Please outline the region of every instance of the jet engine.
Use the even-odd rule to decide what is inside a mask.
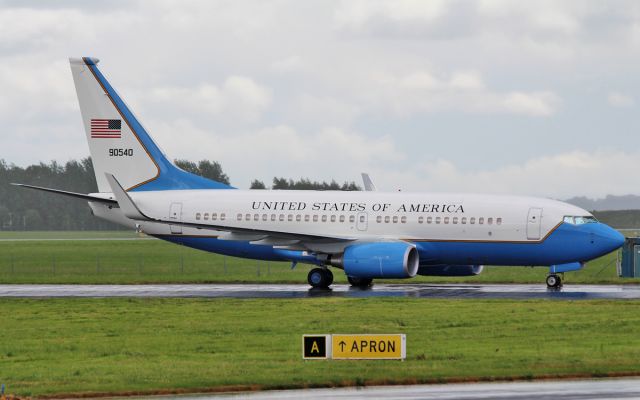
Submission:
[[[347,276],[357,278],[407,278],[414,277],[418,271],[419,261],[419,255],[417,250],[414,245],[403,242],[377,242],[375,243],[357,244],[347,247],[341,257],[334,257],[330,260],[330,264],[339,267],[343,268]]]
[[[431,265],[427,266],[423,266],[418,269],[417,274],[424,276],[472,276],[480,274],[483,270],[484,266],[482,265]]]

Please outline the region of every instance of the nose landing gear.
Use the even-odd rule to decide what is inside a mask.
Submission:
[[[333,282],[333,274],[329,269],[325,268],[314,268],[309,271],[308,276],[308,283],[314,288],[328,288]]]
[[[560,275],[555,274],[551,274],[547,276],[546,281],[547,287],[550,289],[557,289],[561,287],[562,287],[562,280],[560,276]]]

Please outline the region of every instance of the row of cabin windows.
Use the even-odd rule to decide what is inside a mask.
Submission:
[[[211,220],[215,222],[218,218],[222,221],[226,220],[226,215],[225,213],[221,213],[218,215],[218,213],[212,213],[210,214],[206,212],[204,213],[196,213],[196,220],[200,220],[201,218],[204,220],[209,220],[209,215],[211,215]]]
[[[346,222],[346,216],[342,215],[338,216],[334,215],[326,216],[328,215],[309,215],[295,214],[297,215],[289,214],[269,214],[244,214],[239,213],[236,218],[239,222],[243,220],[248,221],[260,221],[258,220],[267,221],[285,221],[293,222],[291,221],[301,222],[303,219],[305,223],[310,221],[317,222],[319,221],[324,222],[330,221],[331,222]],[[348,219],[351,223],[355,222],[355,216],[351,215]],[[363,219],[364,215],[360,218]]]
[[[304,217],[304,222],[317,221],[325,222],[329,221],[334,222],[338,221],[342,223],[346,220],[345,215],[336,216],[336,215],[316,215],[284,214],[245,214],[239,213],[236,218],[238,222],[244,220],[249,221],[285,221],[285,219],[290,222],[294,221],[301,222]],[[420,216],[417,222],[421,224],[425,223],[430,224],[477,224],[482,225],[486,223],[488,225],[494,225],[494,220],[496,225],[502,225],[502,218],[487,217],[485,221],[485,217],[451,217],[434,217],[430,216],[426,217]],[[407,216],[379,216],[376,217],[376,223],[407,223]],[[209,213],[196,213],[196,220],[209,220]],[[218,219],[218,213],[211,213],[211,220],[214,221]],[[224,221],[226,217],[225,213],[220,213],[219,220]],[[355,216],[350,215],[348,219],[350,223],[355,222]],[[365,222],[365,217],[361,214],[359,222]]]
[[[443,223],[444,224],[468,224],[476,224],[476,217],[439,217],[441,216],[434,217],[430,216],[426,217],[420,216],[418,219],[418,223],[423,224],[423,223],[432,224],[432,223],[439,224]],[[384,216],[384,223],[407,223],[407,217],[405,216],[400,217],[396,216],[391,217],[389,216]],[[488,217],[486,219],[486,225],[494,225],[494,217]],[[481,225],[485,223],[485,218],[483,217],[477,217],[477,223]],[[381,216],[376,216],[376,223],[383,223],[383,217]],[[502,218],[496,218],[495,221],[496,225],[502,225]]]

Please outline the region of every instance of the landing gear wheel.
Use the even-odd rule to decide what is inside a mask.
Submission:
[[[355,287],[366,288],[371,286],[373,280],[370,278],[360,278],[352,277],[348,276],[347,278],[349,283],[353,286]]]
[[[314,268],[308,272],[308,283],[314,288],[328,288],[333,282],[333,276],[332,272],[325,268]]]
[[[553,274],[547,276],[546,281],[548,288],[552,288],[556,289],[562,286],[562,281],[560,277],[560,276]]]

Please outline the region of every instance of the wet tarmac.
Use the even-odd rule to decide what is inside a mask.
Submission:
[[[551,399],[568,400],[597,399],[640,399],[640,379],[609,379],[601,380],[553,381],[467,384],[427,385],[324,389],[316,389],[227,394],[150,397],[138,399],[167,399],[192,400],[221,399],[249,399],[253,400],[292,399],[302,399],[308,400],[325,399],[400,399],[451,400],[455,399],[470,400],[504,399],[517,400],[547,400]]]
[[[0,297],[21,297],[38,298],[61,297],[133,297],[184,298],[192,297],[213,298],[300,298],[323,297],[363,298],[372,297],[449,298],[492,299],[543,299],[566,300],[618,299],[640,299],[640,285],[566,285],[560,289],[549,289],[543,284],[482,284],[377,284],[367,289],[354,288],[348,285],[334,285],[329,289],[311,289],[308,285],[286,284],[158,284],[136,285],[0,285]]]

